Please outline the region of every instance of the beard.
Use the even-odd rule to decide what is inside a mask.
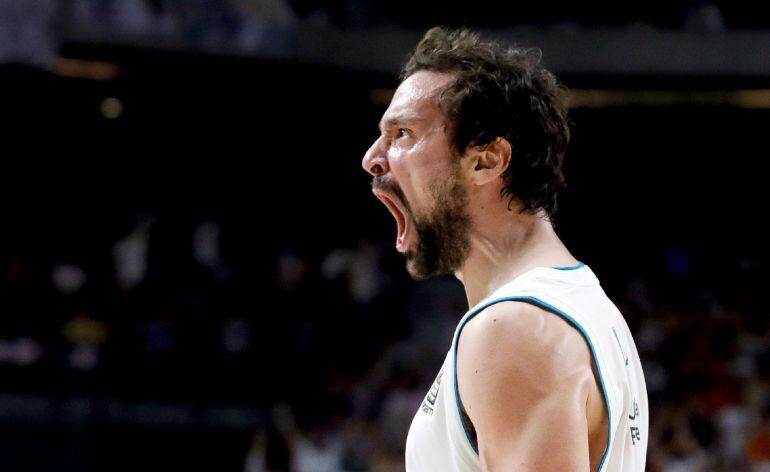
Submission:
[[[432,192],[436,203],[427,215],[421,215],[411,212],[417,235],[416,247],[406,252],[407,270],[415,280],[423,280],[433,276],[452,274],[462,267],[470,251],[470,239],[469,232],[471,224],[471,218],[468,212],[468,198],[467,191],[461,184],[454,172],[448,180],[434,188]]]

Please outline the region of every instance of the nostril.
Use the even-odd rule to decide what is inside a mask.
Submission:
[[[379,164],[374,164],[371,168],[371,172],[374,174],[378,175],[382,173],[383,171],[382,166]]]

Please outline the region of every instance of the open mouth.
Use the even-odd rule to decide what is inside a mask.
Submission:
[[[405,210],[398,198],[378,190],[374,190],[375,196],[383,202],[394,217],[396,219],[397,227],[396,247],[399,252],[403,252],[405,247],[407,232],[409,228]]]

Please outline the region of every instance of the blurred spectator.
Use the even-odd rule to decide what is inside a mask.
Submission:
[[[261,431],[255,434],[244,467],[244,472],[291,472],[291,457],[289,445],[283,435],[275,429],[271,429],[267,431]]]
[[[137,224],[130,234],[116,242],[113,246],[112,253],[115,269],[115,274],[119,287],[123,290],[128,290],[137,286],[145,280],[147,269],[147,250],[149,239],[149,232],[151,224],[151,220],[145,220]]]
[[[756,422],[752,425],[747,438],[745,449],[746,455],[752,471],[757,472],[763,472],[770,471],[770,408],[765,406]]]
[[[284,0],[236,0],[235,7],[241,18],[240,28],[238,34],[238,42],[239,50],[248,53],[260,53],[273,56],[292,52],[292,36],[295,31],[297,19],[288,2]]]
[[[353,250],[348,250],[340,248],[332,250],[325,258],[320,268],[322,276],[329,280],[333,280],[344,276],[348,295],[356,302],[362,305],[368,306],[384,292],[385,286],[385,275],[382,271],[381,260],[381,255],[379,247],[364,239],[359,239],[357,247]]]
[[[108,340],[108,328],[106,323],[92,317],[86,311],[80,311],[63,326],[63,334],[69,345],[66,362],[69,367],[78,370],[88,371],[99,367],[102,347]]]
[[[0,339],[0,364],[8,364],[22,366],[29,366],[38,362],[43,356],[43,350],[41,345],[34,340],[27,337],[22,337],[14,339]]]
[[[292,445],[293,452],[292,461],[292,472],[337,472],[342,470],[342,463],[343,445],[336,431],[324,425],[314,425],[305,433],[301,433],[293,438]]]
[[[0,0],[0,64],[7,63],[25,64],[47,69],[53,65],[59,47],[57,34],[54,28],[54,22],[57,18],[57,8],[60,2],[56,0]]]

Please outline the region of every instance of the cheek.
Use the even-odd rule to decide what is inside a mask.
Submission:
[[[441,179],[447,178],[447,169],[449,168],[451,156],[445,143],[431,138],[419,141],[409,148],[395,148],[391,150],[390,161],[390,168],[411,206],[419,208],[435,204],[435,198],[431,192],[432,188],[441,183]]]
[[[419,185],[425,195],[431,202],[435,200],[434,195],[434,190],[446,183],[447,179],[451,178],[451,158],[444,147],[436,145],[425,147],[424,159],[420,164],[419,169],[414,170],[419,172]]]

